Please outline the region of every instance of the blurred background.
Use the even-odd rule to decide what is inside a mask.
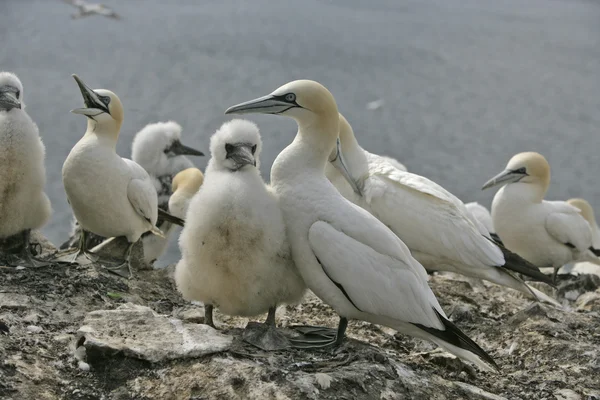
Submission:
[[[365,150],[397,158],[412,172],[431,178],[466,202],[478,201],[489,208],[495,190],[481,192],[482,183],[503,169],[511,155],[523,151],[539,151],[549,160],[553,172],[548,199],[585,198],[600,210],[599,160],[600,134],[600,0],[304,0],[300,1],[244,0],[197,1],[117,0],[102,2],[123,17],[119,21],[98,15],[73,20],[74,7],[59,0],[0,0],[0,70],[14,71],[24,83],[24,100],[46,146],[47,188],[55,213],[43,232],[57,245],[69,237],[71,214],[61,182],[61,167],[67,155],[86,130],[85,118],[68,112],[84,104],[71,74],[76,72],[90,87],[111,89],[119,95],[126,110],[117,152],[130,158],[132,137],[147,123],[174,120],[183,125],[182,141],[207,153],[210,135],[228,118],[223,113],[228,106],[266,94],[290,80],[305,78],[319,81],[331,90]],[[247,116],[259,124],[263,138],[262,173],[267,182],[273,160],[291,141],[297,128],[292,120],[270,116]],[[175,237],[168,253],[158,264],[164,265],[179,259]],[[207,158],[192,158],[198,167],[205,168]]]

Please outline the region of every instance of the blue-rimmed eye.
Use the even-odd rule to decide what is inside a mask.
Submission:
[[[293,93],[289,93],[285,95],[285,100],[289,102],[294,102],[296,99],[296,95]]]

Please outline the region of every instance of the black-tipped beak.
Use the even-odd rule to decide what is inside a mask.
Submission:
[[[18,89],[10,85],[0,86],[0,110],[9,111],[14,108],[21,109],[21,103],[17,97]]]
[[[234,163],[234,170],[238,170],[247,165],[251,165],[256,166],[256,160],[254,156],[252,146],[248,144],[238,144],[236,145],[227,145],[231,147],[227,150],[227,154],[226,158],[232,160]]]
[[[204,153],[200,151],[182,144],[179,140],[175,140],[170,147],[166,151],[167,154],[180,155],[203,156],[204,156]]]
[[[94,90],[89,87],[75,74],[72,74],[73,77],[78,85],[84,100],[85,108],[82,108],[71,110],[71,112],[77,114],[81,114],[89,117],[93,117],[98,115],[104,113],[110,114],[108,107],[103,103],[98,95]]]
[[[284,96],[267,95],[262,97],[239,104],[226,109],[225,114],[250,114],[254,113],[271,114],[280,114],[294,107],[301,107],[294,101],[290,102],[285,100]]]
[[[526,176],[527,176],[527,173],[524,173],[507,169],[498,174],[489,180],[483,185],[482,190],[501,185],[517,182]]]

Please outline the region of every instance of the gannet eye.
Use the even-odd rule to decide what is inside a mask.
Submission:
[[[20,96],[20,92],[18,89],[16,92],[16,97],[18,100]]]
[[[515,172],[521,174],[526,174],[526,168],[524,167],[522,167],[514,171]]]
[[[253,145],[251,149],[252,154],[254,155],[256,151],[257,147],[257,145]]]
[[[100,100],[107,106],[109,105],[110,101],[110,97],[108,96],[99,96]]]
[[[289,102],[294,102],[296,99],[296,95],[293,93],[289,93],[285,95],[285,100]]]
[[[234,150],[234,146],[228,143],[226,144],[225,145],[225,149],[227,153],[229,153],[233,151]]]

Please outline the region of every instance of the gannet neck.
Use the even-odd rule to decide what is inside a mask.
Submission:
[[[94,135],[98,137],[104,143],[111,144],[116,150],[116,146],[118,139],[120,131],[121,123],[120,121],[112,120],[99,122],[88,118],[87,126],[86,135]]]
[[[339,137],[340,137],[342,153],[346,162],[349,172],[353,179],[358,180],[365,176],[368,172],[368,161],[364,149],[359,144],[355,137],[352,127],[344,117],[340,113],[339,118]]]
[[[497,196],[501,196],[510,199],[511,203],[518,204],[539,204],[543,201],[546,190],[539,185],[528,183],[523,183],[519,182],[506,185],[499,190]]]
[[[590,225],[595,232],[597,229],[597,225],[594,212],[592,206],[586,200],[579,198],[568,199],[567,203],[577,208],[581,211],[581,215]]]
[[[298,141],[306,153],[312,153],[313,162],[319,162],[319,168],[325,169],[325,164],[328,160],[330,154],[335,147],[338,135],[339,125],[339,121],[337,115],[333,116],[328,113],[326,114],[314,114],[309,118],[295,118],[299,127],[296,138],[294,142]]]

